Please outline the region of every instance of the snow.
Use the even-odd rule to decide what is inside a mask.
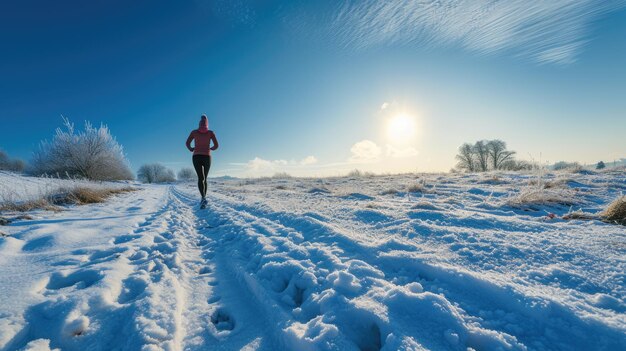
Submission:
[[[17,220],[0,229],[7,236],[0,238],[0,350],[392,350],[621,350],[626,343],[626,227],[595,221],[559,219],[571,210],[597,212],[626,190],[626,173],[607,172],[586,174],[546,174],[542,180],[550,189],[538,190],[536,176],[511,173],[476,175],[431,174],[317,179],[212,179],[207,210],[199,210],[196,184],[145,185],[138,191],[119,195],[102,204],[69,207],[61,212],[35,212],[32,220]],[[4,174],[0,176],[0,185],[10,189],[13,183],[35,195],[44,180]]]

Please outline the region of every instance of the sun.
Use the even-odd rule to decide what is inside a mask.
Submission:
[[[416,122],[414,117],[404,113],[393,116],[388,122],[387,127],[387,134],[391,141],[395,142],[404,143],[412,141],[416,135]]]

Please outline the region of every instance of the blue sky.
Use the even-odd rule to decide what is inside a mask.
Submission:
[[[450,1],[416,2],[405,0],[377,1],[250,1],[230,0],[183,2],[161,1],[27,1],[0,3],[0,147],[17,157],[28,159],[40,140],[50,138],[64,115],[78,124],[85,120],[107,124],[124,148],[134,169],[147,162],[162,162],[177,169],[191,163],[183,142],[205,112],[222,145],[214,157],[213,175],[264,175],[282,171],[297,175],[338,175],[354,168],[378,172],[423,171],[448,171],[454,164],[455,151],[462,142],[496,138],[504,139],[520,158],[546,162],[563,160],[589,163],[626,157],[626,64],[626,1]],[[400,114],[412,122],[394,130],[390,127]]]

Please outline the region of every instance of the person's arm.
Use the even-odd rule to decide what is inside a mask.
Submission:
[[[186,147],[187,147],[189,151],[193,152],[195,148],[191,147],[191,142],[193,139],[193,133],[192,131],[187,139],[186,143]]]
[[[214,151],[218,149],[219,145],[219,144],[216,137],[214,131],[211,136],[211,139],[213,143],[213,147],[209,148]]]

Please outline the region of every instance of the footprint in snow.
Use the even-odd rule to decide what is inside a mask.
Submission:
[[[90,255],[89,260],[92,261],[103,259],[109,260],[109,258],[115,258],[119,257],[121,253],[127,250],[127,248],[111,248],[113,249],[103,250],[97,251]]]
[[[58,272],[53,273],[50,277],[48,284],[46,286],[47,289],[56,290],[72,286],[76,286],[79,289],[84,289],[89,287],[100,281],[103,277],[102,273],[96,270],[81,270],[73,272],[68,275]]]
[[[54,246],[55,242],[55,238],[52,236],[45,236],[28,241],[26,244],[22,246],[22,250],[27,252],[32,251],[38,251],[46,249]]]
[[[112,243],[116,245],[126,243],[137,239],[141,237],[140,235],[125,235],[117,237],[116,237]]]
[[[136,276],[132,276],[125,279],[122,283],[122,289],[120,294],[118,297],[118,303],[123,304],[135,301],[139,296],[141,294],[144,292],[148,285],[148,282],[144,279],[140,277]]]
[[[235,327],[235,322],[233,318],[222,308],[218,308],[211,316],[211,321],[215,327],[219,331],[232,331]]]

